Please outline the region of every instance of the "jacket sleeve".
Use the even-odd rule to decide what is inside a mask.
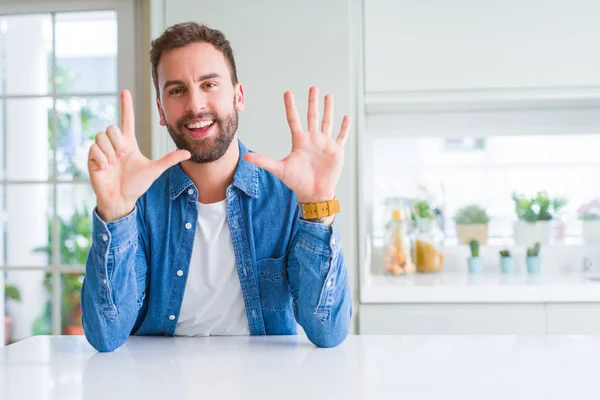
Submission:
[[[311,342],[319,347],[333,347],[338,345],[347,337],[352,313],[352,301],[348,280],[348,276],[340,243],[340,234],[337,220],[329,227],[323,224],[310,222],[298,219],[296,233],[293,239],[288,259],[288,278],[290,282],[294,311],[297,322],[301,325]]]
[[[82,320],[85,335],[89,343],[97,350],[103,352],[110,352],[123,345],[132,331],[145,298],[146,284],[146,277],[148,266],[145,251],[145,227],[139,220],[139,204],[129,215],[117,221],[105,223],[94,209],[92,243],[86,262],[86,274],[82,288],[81,298]]]

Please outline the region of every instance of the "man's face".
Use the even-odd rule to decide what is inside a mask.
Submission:
[[[157,101],[161,125],[166,126],[177,148],[191,151],[191,161],[198,163],[208,163],[217,160],[225,153],[236,136],[238,121],[238,111],[243,111],[244,105],[243,90],[241,84],[232,85],[230,70],[223,54],[208,43],[194,43],[184,47],[165,51],[162,55],[157,67],[157,73],[160,97]]]

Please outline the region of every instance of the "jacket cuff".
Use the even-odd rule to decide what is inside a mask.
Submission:
[[[301,236],[302,244],[315,252],[334,258],[341,249],[339,224],[338,226],[337,218],[335,218],[331,226],[320,223],[310,222],[305,220],[299,219],[299,229],[302,235]]]
[[[132,212],[126,216],[118,220],[107,223],[98,215],[96,207],[93,212],[93,243],[104,249],[107,248],[114,249],[124,244],[128,243],[131,239],[137,235],[137,223],[136,219],[137,211],[137,205]]]

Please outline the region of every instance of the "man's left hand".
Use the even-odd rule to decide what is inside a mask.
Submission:
[[[318,125],[319,116],[318,105],[318,88],[312,86],[309,91],[308,114],[308,132],[304,132],[299,120],[292,92],[287,90],[284,95],[286,114],[292,137],[292,152],[282,160],[273,160],[263,155],[252,153],[245,154],[244,159],[249,162],[272,173],[291,189],[297,196],[299,203],[310,203],[321,202],[333,199],[335,195],[335,189],[340,176],[344,160],[344,146],[347,140],[350,126],[350,118],[347,114],[343,119],[340,132],[335,141],[331,137],[332,130],[334,101],[333,96],[326,95],[324,101],[324,113],[320,129]]]

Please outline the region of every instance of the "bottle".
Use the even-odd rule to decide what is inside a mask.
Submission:
[[[412,253],[409,226],[410,221],[407,210],[402,208],[394,208],[392,211],[392,217],[387,226],[387,245],[384,259],[385,263],[385,270],[395,275],[398,275],[415,272],[416,268],[412,258]]]
[[[434,218],[417,218],[416,223],[416,229],[414,235],[414,251],[413,256],[416,266],[417,272],[436,272],[441,270],[444,265],[444,256],[442,252],[444,236]]]

